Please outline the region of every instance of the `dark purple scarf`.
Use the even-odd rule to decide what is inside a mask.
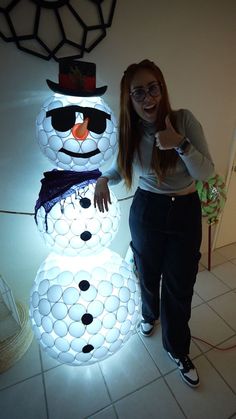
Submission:
[[[67,170],[59,170],[55,169],[48,172],[44,172],[44,177],[41,181],[41,187],[38,198],[35,205],[35,220],[37,224],[36,216],[39,209],[42,205],[44,207],[46,214],[45,218],[46,228],[46,232],[48,227],[47,224],[47,215],[50,211],[53,206],[58,202],[73,194],[80,187],[86,186],[96,180],[101,176],[101,172],[97,169],[92,171],[79,172]]]

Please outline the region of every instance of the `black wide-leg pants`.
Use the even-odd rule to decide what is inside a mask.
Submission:
[[[191,305],[193,293],[200,257],[200,248],[202,236],[201,213],[201,206],[197,191],[187,195],[173,197],[142,190],[138,188],[135,194],[130,210],[129,222],[132,240],[131,244],[140,282],[142,305],[142,316],[147,321],[152,321],[161,317],[163,347],[177,357],[183,355],[187,355],[189,351],[191,336],[188,323],[191,315]]]

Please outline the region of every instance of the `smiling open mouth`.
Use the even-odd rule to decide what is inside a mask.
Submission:
[[[151,112],[155,110],[156,109],[156,105],[152,105],[144,107],[144,111],[147,112]]]
[[[84,153],[78,153],[67,150],[63,148],[62,147],[59,151],[64,153],[65,154],[70,156],[73,157],[85,158],[89,158],[96,155],[100,153],[99,149],[96,149],[90,152]]]

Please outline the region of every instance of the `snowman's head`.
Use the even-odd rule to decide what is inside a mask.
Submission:
[[[45,102],[36,120],[36,137],[39,145],[42,151],[56,167],[66,170],[81,171],[93,170],[100,167],[103,164],[113,155],[117,145],[117,126],[116,119],[113,113],[101,97],[96,96],[86,97],[69,96],[55,93]]]

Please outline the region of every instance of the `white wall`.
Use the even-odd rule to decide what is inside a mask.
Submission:
[[[236,72],[235,46],[236,32],[235,18],[236,14],[236,0],[141,0],[118,0],[112,26],[107,32],[107,37],[89,54],[84,55],[83,60],[95,62],[97,66],[97,85],[108,84],[108,90],[104,98],[118,117],[119,99],[119,82],[124,70],[131,63],[147,57],[158,63],[164,72],[169,89],[171,101],[174,108],[184,107],[190,109],[202,123],[218,173],[226,176],[232,135],[235,127],[236,92],[235,76]],[[53,168],[49,161],[42,155],[35,141],[34,123],[39,110],[45,99],[51,94],[45,82],[46,78],[57,81],[58,65],[55,61],[46,61],[18,50],[14,44],[0,40],[1,67],[0,71],[1,85],[0,119],[1,127],[0,182],[0,209],[24,212],[32,212],[40,187],[40,180],[44,172]],[[0,213],[0,271],[12,287],[16,297],[27,301],[29,290],[39,265],[49,251],[45,246],[34,224],[33,217],[28,215],[10,215]],[[121,201],[122,218],[119,233],[110,247],[124,256],[129,242],[128,215],[130,201]],[[118,186],[113,189],[119,199],[129,195],[124,187]],[[203,251],[206,247],[206,241],[204,237]]]

